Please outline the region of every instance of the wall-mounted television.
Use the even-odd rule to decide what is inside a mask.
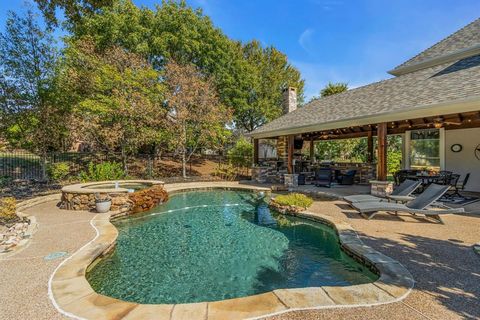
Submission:
[[[294,142],[294,149],[297,150],[301,150],[303,147],[303,143],[304,143],[303,139],[295,139]]]

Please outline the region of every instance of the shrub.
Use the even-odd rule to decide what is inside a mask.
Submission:
[[[121,164],[116,162],[104,162],[97,164],[90,162],[86,171],[82,171],[79,175],[81,181],[85,182],[90,181],[118,180],[126,178],[126,175],[123,169]]]
[[[8,220],[13,220],[17,218],[16,211],[16,202],[15,198],[11,197],[7,197],[3,198],[0,198],[0,219],[3,220],[10,221]]]
[[[400,170],[401,166],[402,156],[402,152],[400,151],[393,151],[389,153],[387,159],[387,171],[392,174]]]
[[[214,174],[214,175],[219,177],[224,180],[230,181],[234,181],[237,176],[237,171],[235,167],[230,163],[225,164],[219,163],[215,169]]]
[[[295,193],[291,193],[287,195],[280,195],[276,197],[275,198],[275,202],[279,204],[279,205],[288,206],[295,206],[300,207],[306,209],[312,205],[313,203],[313,199],[303,194]]]
[[[12,181],[13,180],[12,177],[8,176],[0,176],[0,187],[4,187],[9,185]]]
[[[233,166],[240,167],[250,167],[252,164],[253,151],[253,147],[251,143],[245,138],[241,136],[236,142],[232,149],[229,150],[227,154],[229,161]]]
[[[59,162],[57,163],[53,163],[48,165],[47,168],[47,173],[50,180],[56,181],[60,181],[66,178],[70,172],[70,167],[69,163],[65,162]]]

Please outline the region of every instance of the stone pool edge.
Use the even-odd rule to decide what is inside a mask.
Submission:
[[[110,220],[116,213],[100,214],[95,215],[90,222],[96,233],[96,237],[66,259],[56,268],[49,281],[49,296],[56,308],[65,315],[77,319],[228,319],[257,319],[272,315],[301,310],[371,306],[396,302],[405,298],[410,292],[414,284],[413,278],[406,268],[398,262],[363,244],[354,229],[346,223],[334,223],[328,216],[305,211],[296,216],[329,225],[335,229],[339,237],[342,248],[358,260],[376,270],[380,276],[375,282],[365,284],[342,287],[315,287],[292,289],[278,289],[262,294],[219,301],[184,304],[161,304],[153,305],[128,302],[98,294],[92,289],[85,276],[90,265],[114,248],[118,232]],[[239,190],[243,189],[270,192],[270,189],[236,184],[202,183],[197,185],[175,184],[165,186],[169,194],[192,190],[225,189]]]

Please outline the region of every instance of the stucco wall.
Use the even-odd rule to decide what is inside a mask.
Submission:
[[[445,130],[445,169],[462,175],[460,179],[463,180],[466,173],[470,172],[471,174],[470,179],[466,187],[467,190],[480,192],[480,160],[477,159],[474,152],[476,147],[480,144],[480,128],[476,128],[472,129]],[[451,151],[451,146],[458,143],[462,145],[463,147],[462,151],[457,153]]]

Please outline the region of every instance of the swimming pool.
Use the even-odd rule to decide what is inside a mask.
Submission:
[[[282,288],[293,288],[327,286],[346,286],[376,281],[378,276],[351,258],[341,250],[334,230],[325,225],[298,218],[283,216],[269,210],[264,200],[255,192],[214,190],[185,192],[173,195],[168,202],[146,213],[113,222],[119,231],[116,248],[111,255],[99,261],[87,274],[87,278],[94,289],[99,293],[123,300],[148,304],[186,303],[221,300],[252,295]]]

